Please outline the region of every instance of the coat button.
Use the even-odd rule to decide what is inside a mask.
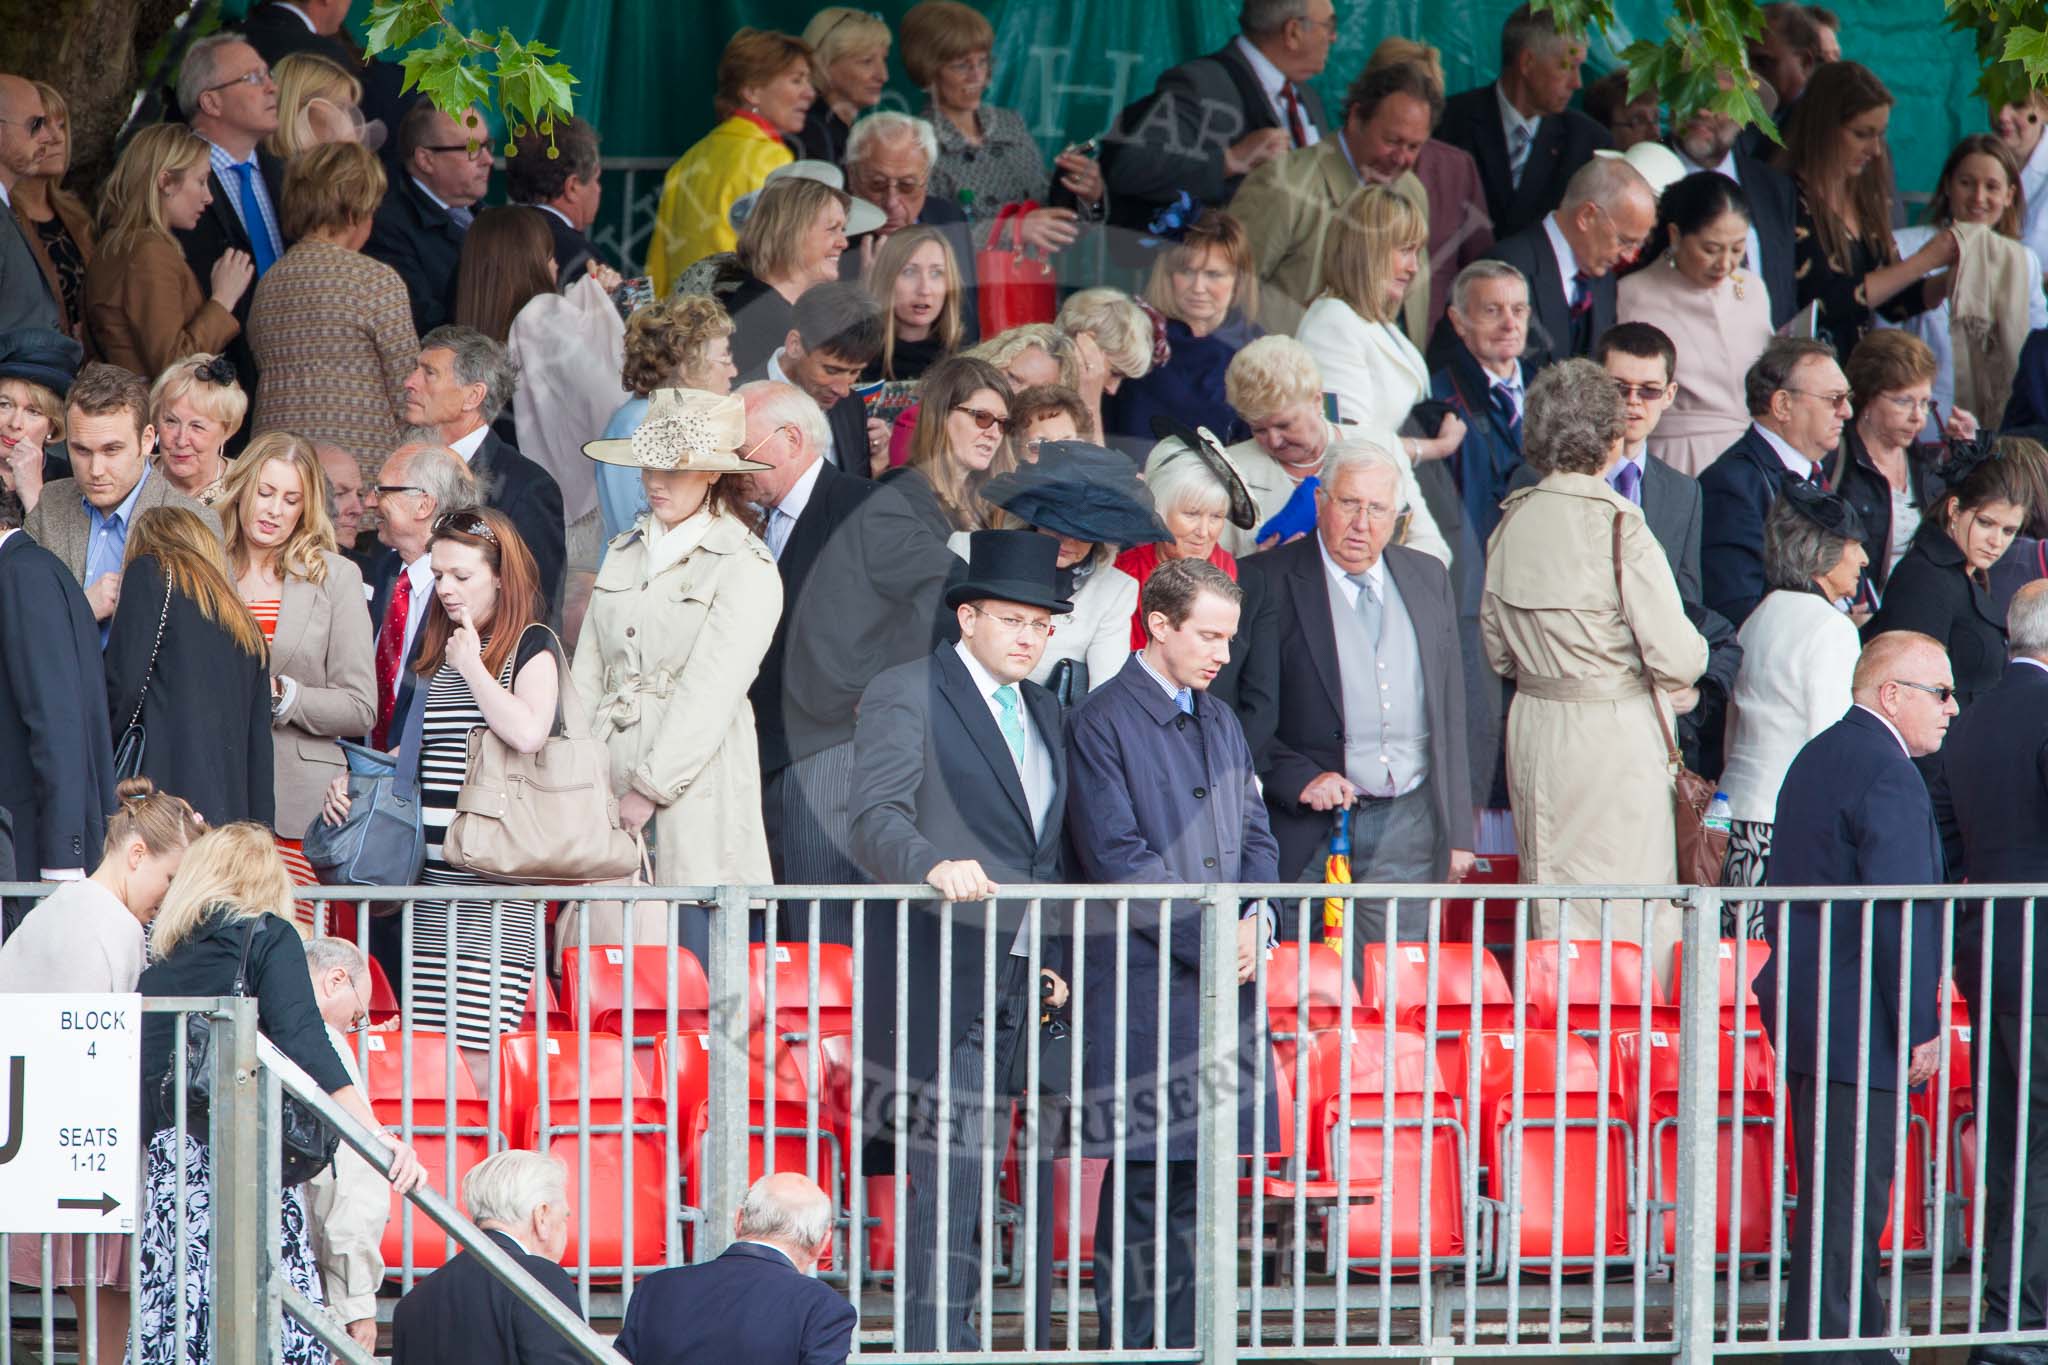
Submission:
[[[625,630],[625,634],[627,638],[633,638],[635,634],[635,628],[629,625]]]
[[[1197,787],[1193,789],[1193,796],[1197,799],[1203,799],[1207,796],[1206,788],[1202,787]]]
[[[1216,859],[1213,857],[1205,857],[1203,864],[1205,869],[1213,869],[1216,865]]]

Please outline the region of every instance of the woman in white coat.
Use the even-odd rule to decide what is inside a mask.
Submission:
[[[640,468],[650,508],[612,542],[596,579],[572,671],[578,694],[591,702],[592,734],[607,743],[622,827],[651,830],[658,880],[675,886],[768,882],[773,880],[762,814],[757,738],[748,693],[782,611],[782,587],[773,559],[736,510],[738,483],[723,476],[768,468],[737,453],[745,438],[745,407],[738,398],[676,388],[653,391],[645,419],[629,438],[593,441],[583,448],[594,460]],[[702,954],[706,927],[702,911],[684,917],[681,943]]]
[[[1401,309],[1406,294],[1420,267],[1428,239],[1427,212],[1388,186],[1363,186],[1344,203],[1324,242],[1323,291],[1304,314],[1294,336],[1308,349],[1320,369],[1324,389],[1335,396],[1338,422],[1359,426],[1367,439],[1399,455],[1408,466],[1449,457],[1462,444],[1466,426],[1455,414],[1446,414],[1435,437],[1401,436],[1399,431],[1414,406],[1428,396],[1430,375],[1426,361],[1403,330]]]

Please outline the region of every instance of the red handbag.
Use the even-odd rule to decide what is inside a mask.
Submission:
[[[1028,253],[1020,231],[1025,216],[1039,207],[1035,202],[1027,201],[1003,206],[992,225],[987,241],[975,254],[978,318],[983,338],[992,337],[1012,327],[1029,323],[1052,323],[1058,306],[1057,282],[1049,262]]]

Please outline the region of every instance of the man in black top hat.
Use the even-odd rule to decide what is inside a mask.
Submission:
[[[895,1077],[897,921],[894,904],[881,905],[867,928],[867,1054],[877,1133],[893,1154],[887,1117],[900,1109],[903,1085],[916,1084],[906,1145],[911,1198],[902,1262],[908,1299],[905,1350],[972,1350],[978,1340],[970,1318],[979,1282],[980,1174],[986,1144],[1008,1136],[978,1105],[986,1074],[1006,1078],[1025,1028],[1035,1025],[1041,993],[1057,1009],[1066,986],[1050,968],[1042,986],[1029,980],[1030,925],[1024,899],[996,905],[996,962],[986,962],[986,900],[1003,884],[1059,881],[1067,779],[1060,708],[1048,692],[1027,680],[1046,648],[1053,616],[1071,609],[1056,588],[1058,541],[1030,531],[983,531],[972,535],[969,573],[944,598],[957,616],[960,640],[879,674],[862,696],[856,726],[851,812],[854,856],[880,884],[927,882],[945,899],[911,906],[907,931],[906,1075]],[[946,1138],[950,1217],[943,1230],[936,1220],[940,1138],[936,1107],[942,1064],[950,1073],[949,1127]],[[1050,1220],[1041,1234],[1037,1341],[1049,1340]],[[938,982],[947,920],[951,920],[951,1013],[940,1018]],[[985,973],[995,974],[997,1017],[981,1018]],[[945,1304],[933,1292],[938,1255],[950,1268]],[[1048,1147],[1040,1146],[1041,1191],[1051,1191]],[[1042,960],[1057,962],[1057,936],[1047,930]]]

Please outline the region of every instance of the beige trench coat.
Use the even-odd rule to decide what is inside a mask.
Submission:
[[[1661,692],[1691,686],[1706,668],[1709,646],[1687,618],[1664,553],[1637,509],[1596,475],[1554,474],[1509,496],[1489,547],[1479,628],[1490,668],[1518,685],[1506,727],[1508,776],[1523,882],[1546,884],[1672,884],[1677,877],[1672,771],[1644,678],[1645,666]],[[1677,931],[1676,911],[1654,908],[1650,939],[1658,974],[1664,976]],[[1600,938],[1600,902],[1573,902],[1562,926],[1567,937]],[[1613,938],[1642,941],[1640,902],[1612,902]],[[1612,522],[1618,512],[1623,520],[1623,600],[1617,603],[1612,556]],[[1557,937],[1555,907],[1541,907],[1531,936]]]
[[[659,881],[676,886],[771,882],[772,876],[762,813],[757,739],[748,693],[782,610],[782,583],[767,548],[732,514],[719,514],[696,549],[650,578],[641,522],[614,539],[598,573],[572,671],[578,692],[591,708],[592,734],[608,745],[615,794],[636,790],[658,805],[653,820]]]

